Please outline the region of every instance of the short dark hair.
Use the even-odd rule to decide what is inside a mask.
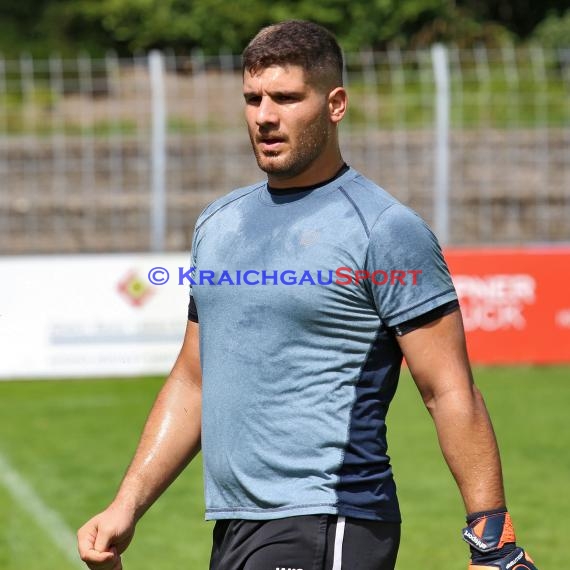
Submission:
[[[334,35],[325,28],[313,22],[301,20],[288,20],[261,29],[244,50],[242,56],[242,71],[255,72],[273,65],[298,65],[304,70],[310,80],[316,83],[323,84],[329,88],[343,85],[343,58],[341,49]]]

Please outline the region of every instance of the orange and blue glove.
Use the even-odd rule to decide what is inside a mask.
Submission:
[[[467,517],[467,527],[463,529],[463,539],[470,545],[471,559],[468,570],[489,570],[493,569],[508,570],[538,570],[533,561],[525,551],[516,545],[516,539],[510,515],[505,509],[498,509],[493,511],[474,513]]]

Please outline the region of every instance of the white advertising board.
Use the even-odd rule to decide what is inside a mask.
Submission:
[[[179,267],[189,269],[189,253],[171,254],[140,254],[0,257],[0,379],[25,378],[58,378],[104,376],[127,376],[168,373],[180,348],[187,320],[188,284],[179,285]],[[162,285],[152,285],[148,274],[156,267],[169,271],[170,279]],[[160,281],[167,277],[163,270],[155,270],[152,277]]]

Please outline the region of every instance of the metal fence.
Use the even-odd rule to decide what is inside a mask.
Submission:
[[[243,119],[239,57],[224,53],[212,58],[196,52],[187,57],[156,53],[124,60],[116,57],[36,60],[24,55],[18,61],[0,59],[0,254],[74,252],[168,250],[188,249],[196,216],[208,202],[238,186],[254,182],[262,177],[253,159]],[[342,127],[341,143],[346,160],[417,211],[433,225],[441,240],[448,244],[505,244],[570,241],[570,50],[549,51],[540,47],[462,50],[437,46],[430,50],[349,53],[346,58],[346,75],[351,107]]]

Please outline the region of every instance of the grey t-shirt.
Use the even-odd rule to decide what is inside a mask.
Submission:
[[[268,519],[308,514],[328,513],[374,520],[399,521],[400,515],[387,449],[385,417],[397,386],[402,356],[396,338],[399,325],[457,299],[438,241],[420,217],[351,167],[333,181],[314,188],[272,193],[265,182],[236,190],[208,206],[197,220],[192,249],[193,281],[191,292],[200,322],[200,348],[203,377],[203,420],[202,431],[207,519]]]

